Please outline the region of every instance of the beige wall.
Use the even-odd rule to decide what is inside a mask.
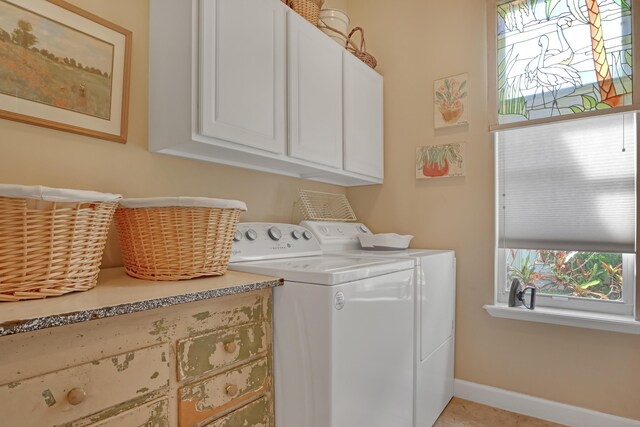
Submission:
[[[455,376],[460,379],[489,385],[630,418],[640,419],[640,340],[639,336],[493,318],[481,306],[493,302],[494,243],[493,144],[487,129],[487,104],[485,2],[477,0],[443,1],[408,0],[394,3],[383,0],[348,0],[351,19],[366,29],[368,49],[377,57],[381,74],[385,76],[385,185],[351,189],[347,193],[357,214],[376,232],[414,233],[413,247],[455,248],[458,263],[456,363]],[[435,134],[433,127],[433,80],[464,72],[469,72],[469,127]],[[434,142],[467,142],[467,177],[436,180],[415,180],[414,175],[415,147]]]
[[[330,8],[342,10],[342,11],[347,12],[348,10],[348,1],[346,0],[326,0],[322,7],[323,8]]]
[[[130,197],[173,195],[187,195],[239,199],[247,203],[250,210],[241,216],[241,221],[270,221],[291,222],[294,201],[299,187],[334,192],[344,192],[344,188],[193,160],[149,153],[147,149],[148,79],[148,0],[74,0],[72,3],[133,31],[133,47],[129,135],[127,145],[106,141],[0,119],[0,183],[33,184],[114,192]],[[103,266],[121,265],[118,248],[112,232]]]

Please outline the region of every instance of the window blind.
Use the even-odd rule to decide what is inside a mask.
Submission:
[[[626,113],[497,132],[498,169],[497,173],[498,245],[503,248],[528,249],[570,250],[631,253],[635,252],[636,148],[636,118],[634,114]]]

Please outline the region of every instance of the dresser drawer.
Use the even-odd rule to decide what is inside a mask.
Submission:
[[[269,401],[265,396],[243,407],[205,426],[206,427],[236,427],[240,426],[255,427],[270,427],[274,426],[272,409]]]
[[[262,323],[253,323],[191,337],[178,341],[177,352],[178,380],[181,381],[186,378],[194,378],[235,363],[245,361],[267,350],[267,341],[266,325]]]
[[[229,410],[249,402],[266,393],[269,389],[270,366],[266,357],[254,362],[193,384],[182,387],[179,391],[179,426],[184,427],[191,426],[209,419],[215,419]]]
[[[146,404],[138,406],[120,414],[92,424],[88,424],[87,427],[122,427],[126,426],[131,427],[137,426],[152,427],[165,427],[169,426],[168,412],[169,400],[165,397],[150,402]]]
[[[2,402],[2,419],[11,420],[22,427],[59,425],[83,418],[126,401],[140,397],[154,390],[168,386],[169,373],[167,356],[169,352],[168,346],[164,344],[121,354],[21,381],[0,386],[0,402]]]

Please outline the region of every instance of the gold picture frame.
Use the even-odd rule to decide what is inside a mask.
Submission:
[[[124,143],[127,139],[132,38],[132,32],[63,0],[0,0],[0,118],[12,120],[78,134]]]

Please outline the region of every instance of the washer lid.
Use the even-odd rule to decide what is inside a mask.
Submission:
[[[323,285],[335,285],[382,275],[398,271],[413,269],[414,265],[413,261],[409,259],[403,260],[396,259],[392,260],[379,258],[350,257],[325,255],[264,261],[238,262],[229,264],[229,269],[284,278],[285,280],[290,281]]]

